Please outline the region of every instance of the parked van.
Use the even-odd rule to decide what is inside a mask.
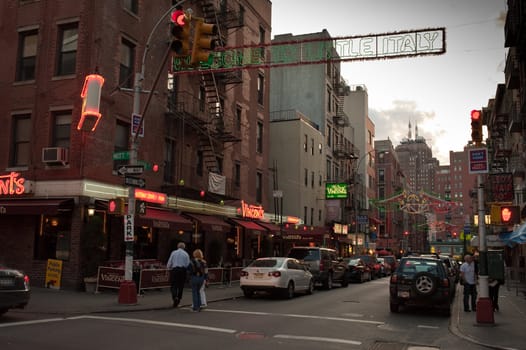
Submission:
[[[334,249],[318,247],[292,247],[288,254],[288,257],[294,258],[308,265],[309,269],[313,276],[316,284],[321,284],[326,289],[331,289],[333,286],[333,282],[339,283],[343,287],[347,287],[349,283],[347,271],[348,267],[346,263],[342,259],[338,257],[337,253]]]

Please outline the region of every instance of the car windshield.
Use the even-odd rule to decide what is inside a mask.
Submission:
[[[402,274],[409,276],[412,276],[418,273],[423,272],[429,272],[435,275],[437,274],[437,265],[438,267],[437,261],[429,260],[405,260],[400,267]]]
[[[276,259],[262,259],[260,260],[256,260],[252,262],[249,266],[250,267],[256,267],[265,268],[263,267],[269,268],[276,267],[278,264],[278,260]]]
[[[360,263],[360,259],[350,259],[348,263],[350,265],[359,265]]]
[[[308,261],[312,261],[319,260],[319,250],[313,249],[292,249],[289,254],[289,257],[294,258],[300,260]]]

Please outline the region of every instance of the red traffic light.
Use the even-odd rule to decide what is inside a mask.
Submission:
[[[479,110],[472,110],[471,113],[471,119],[474,121],[479,121],[481,117],[481,111]]]
[[[159,165],[155,163],[152,165],[152,171],[154,172],[158,172],[159,170]]]
[[[179,26],[185,26],[186,22],[186,16],[183,10],[176,10],[172,12],[171,17],[171,21],[175,24]]]

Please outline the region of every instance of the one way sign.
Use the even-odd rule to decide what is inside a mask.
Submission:
[[[125,166],[121,166],[118,170],[118,174],[122,176],[122,175],[131,174],[142,174],[144,171],[144,166],[142,165],[123,165]]]
[[[144,188],[145,186],[145,179],[141,178],[125,176],[125,185],[138,187],[140,188]]]

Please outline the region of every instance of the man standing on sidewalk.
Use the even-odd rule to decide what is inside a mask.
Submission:
[[[172,251],[172,252],[167,263],[167,269],[171,269],[171,292],[173,303],[174,308],[178,306],[182,298],[183,290],[186,279],[187,273],[187,269],[190,263],[190,259],[188,253],[184,250],[186,245],[182,242],[179,242],[177,246],[177,250]]]
[[[476,289],[477,278],[475,270],[475,263],[471,255],[467,254],[464,258],[464,263],[460,266],[461,282],[464,288],[463,292],[463,296],[464,312],[470,312],[470,303],[471,305],[471,310],[476,311],[477,290]]]

